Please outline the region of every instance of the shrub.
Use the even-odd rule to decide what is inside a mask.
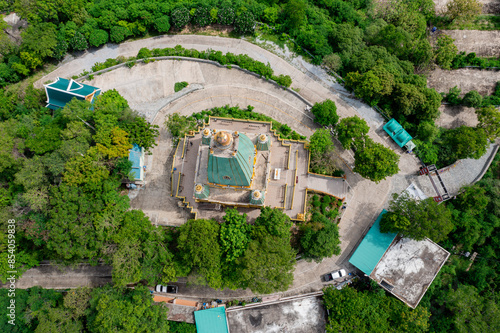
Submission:
[[[289,87],[291,86],[292,82],[292,80],[289,75],[284,75],[280,74],[279,76],[273,76],[272,79],[278,83],[278,84],[288,88]]]
[[[110,40],[114,43],[120,43],[132,34],[126,27],[118,26],[112,26],[110,32]]]
[[[174,91],[177,92],[183,89],[188,86],[188,82],[184,81],[180,82],[176,82],[174,86]]]
[[[104,44],[108,42],[109,38],[109,37],[108,33],[104,30],[100,29],[97,29],[92,31],[89,38],[89,44],[93,46],[97,47]]]
[[[154,26],[157,31],[161,33],[165,33],[169,31],[170,29],[170,20],[168,16],[165,15],[155,19]]]
[[[218,12],[217,14],[218,18],[218,23],[224,25],[231,25],[234,23],[235,17],[235,12],[233,8],[231,7],[222,7]]]
[[[146,48],[141,48],[138,53],[137,58],[139,59],[143,59],[148,58],[152,56],[152,54],[150,50]]]
[[[483,99],[481,95],[477,92],[477,91],[473,90],[465,94],[465,95],[462,100],[463,104],[469,107],[473,107],[476,108],[481,106]]]
[[[77,31],[76,31],[73,37],[70,42],[70,45],[73,50],[80,51],[84,50],[88,48],[88,44],[86,39],[83,34]]]
[[[201,27],[204,27],[210,24],[212,20],[210,13],[210,8],[206,6],[201,6],[199,7],[198,7],[193,18],[193,23]]]
[[[182,30],[190,21],[190,17],[189,10],[186,8],[182,7],[176,9],[172,11],[171,17],[173,26],[178,30]]]
[[[235,32],[236,32],[240,34],[252,33],[254,32],[255,22],[252,12],[246,11],[242,13],[234,20]]]

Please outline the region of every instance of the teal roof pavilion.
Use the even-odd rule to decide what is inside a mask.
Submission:
[[[404,147],[408,142],[412,140],[412,139],[411,135],[394,119],[392,119],[384,125],[383,128],[400,147]]]
[[[251,186],[254,170],[256,149],[250,138],[244,134],[236,132],[231,133],[227,131],[218,131],[212,138],[210,145],[210,152],[208,158],[208,164],[207,171],[209,183],[220,185],[246,187]]]
[[[370,275],[386,251],[390,246],[397,234],[393,233],[382,233],[380,230],[380,222],[383,216],[388,212],[384,209],[359,245],[354,253],[348,261],[355,266],[368,276]]]
[[[70,80],[58,77],[54,82],[44,85],[47,97],[47,103],[46,107],[55,110],[63,107],[74,98],[81,100],[86,100],[93,104],[96,97],[101,93],[101,89],[96,87],[77,82],[72,79]]]
[[[225,307],[217,307],[209,309],[196,311],[194,313],[197,333],[229,333],[225,311]]]

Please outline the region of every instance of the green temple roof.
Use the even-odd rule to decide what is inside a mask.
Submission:
[[[236,133],[232,134],[222,131],[214,136],[213,145],[209,154],[207,171],[209,182],[221,185],[238,186],[250,186],[252,181],[255,152],[255,148],[251,140],[244,134]]]
[[[77,82],[73,80],[69,80],[62,78],[57,78],[57,80],[44,86],[46,91],[47,99],[47,103],[46,107],[53,109],[63,108],[71,99],[76,98],[80,100],[87,100],[92,103],[93,103],[95,99],[100,93],[102,89]]]

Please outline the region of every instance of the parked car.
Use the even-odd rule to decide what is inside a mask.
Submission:
[[[177,293],[178,291],[178,286],[174,285],[167,285],[167,291],[165,292],[170,293]]]
[[[155,292],[170,293],[177,293],[178,291],[178,286],[172,285],[162,286],[164,285],[157,285],[155,289],[157,291]]]
[[[325,275],[324,276],[324,280],[325,282],[344,277],[348,275],[344,269],[340,269],[342,270],[335,271],[330,273],[328,273]]]

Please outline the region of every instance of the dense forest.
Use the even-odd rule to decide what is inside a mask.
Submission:
[[[128,149],[135,143],[149,150],[154,146],[159,131],[130,108],[126,100],[113,90],[101,95],[91,110],[88,102],[73,101],[56,112],[43,107],[44,91],[34,89],[28,79],[64,58],[67,53],[75,54],[110,43],[170,33],[190,32],[214,24],[233,27],[230,37],[259,35],[285,44],[311,61],[343,77],[347,88],[388,118],[396,118],[415,138],[421,160],[443,167],[459,159],[483,156],[490,141],[498,137],[500,128],[497,105],[499,86],[491,97],[472,92],[463,96],[456,89],[443,96],[449,103],[475,107],[479,121],[478,127],[438,128],[435,124],[443,97],[427,87],[426,72],[437,66],[447,69],[473,64],[485,67],[487,61],[472,55],[459,54],[448,36],[439,36],[434,46],[427,39],[431,23],[448,24],[471,18],[451,14],[436,19],[433,0],[390,0],[385,5],[369,0],[237,0],[233,1],[85,0],[16,0],[0,2],[0,11],[14,11],[29,22],[17,44],[2,29],[0,37],[0,257],[0,277],[4,282],[9,269],[7,222],[16,219],[16,269],[19,275],[44,260],[67,264],[84,261],[113,265],[113,286],[64,294],[37,288],[18,292],[23,315],[15,332],[90,331],[133,331],[144,322],[160,331],[169,331],[163,307],[153,304],[146,289],[120,290],[129,283],[144,281],[150,286],[188,276],[188,282],[219,288],[249,288],[258,294],[287,289],[291,285],[296,254],[316,261],[340,252],[337,229],[332,200],[317,196],[311,199],[312,221],[301,226],[294,237],[289,218],[279,210],[264,209],[254,225],[247,224],[247,217],[228,209],[221,223],[210,220],[190,220],[180,228],[156,228],[141,211],[131,210],[128,197],[122,193],[122,180],[129,176]],[[415,312],[376,287],[362,280],[348,291],[325,291],[325,306],[331,310],[328,331],[500,331],[498,298],[500,238],[500,164],[498,155],[482,181],[464,189],[457,199],[438,206],[429,200],[408,216],[401,212],[416,208],[412,201],[393,201],[384,228],[415,238],[430,237],[453,253]],[[398,172],[398,155],[369,138],[367,122],[355,116],[338,120],[334,105],[327,101],[316,104],[312,111],[319,125],[333,127],[342,147],[355,150],[356,173],[377,182]],[[334,147],[328,130],[319,130],[310,138],[313,172],[340,176],[341,171],[324,162]],[[249,109],[221,107],[186,118],[172,119],[171,125],[189,126],[209,115],[262,117]],[[269,66],[234,57],[240,64],[247,63],[284,86],[290,86],[290,77],[273,77]],[[285,124],[273,123],[280,135],[292,139],[305,139]],[[163,54],[161,50],[142,50],[137,59]],[[138,315],[125,320],[113,312],[119,308]],[[479,252],[470,269],[466,252]],[[229,56],[206,52],[227,62]],[[0,290],[2,306],[6,304],[5,290]],[[429,224],[429,215],[436,218],[436,224]],[[87,300],[76,305],[75,297]],[[384,160],[373,168],[373,160]]]

